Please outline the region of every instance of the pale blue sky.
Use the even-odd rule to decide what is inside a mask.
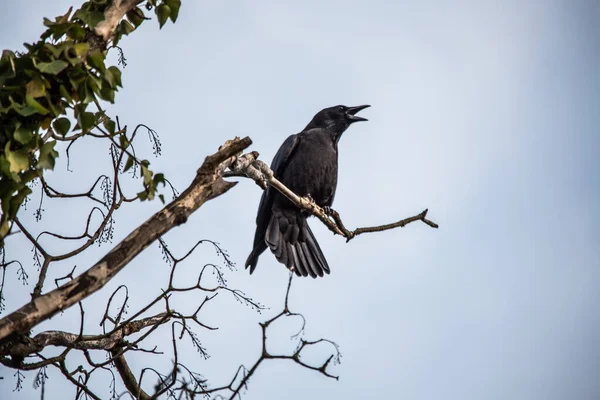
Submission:
[[[203,158],[229,137],[250,135],[254,146],[268,162],[286,136],[303,128],[317,110],[335,104],[372,104],[364,114],[371,121],[351,127],[340,141],[340,177],[335,206],[350,227],[389,222],[430,208],[430,217],[442,226],[438,231],[416,224],[399,230],[360,237],[348,243],[310,221],[333,271],[327,278],[295,280],[290,306],[307,317],[307,338],[329,337],[340,345],[344,361],[332,370],[341,377],[339,383],[285,361],[263,364],[244,399],[361,399],[378,397],[408,399],[599,399],[600,321],[600,211],[600,133],[600,3],[592,1],[458,2],[319,1],[285,2],[183,1],[179,21],[159,32],[155,20],[121,43],[128,61],[114,111],[130,126],[143,122],[160,133],[164,155],[151,163],[180,189],[187,186]],[[272,308],[261,316],[223,298],[206,312],[207,321],[220,327],[218,332],[198,332],[213,358],[205,362],[183,341],[188,364],[218,384],[225,382],[241,362],[248,365],[258,356],[260,331],[256,322],[278,311],[288,274],[270,254],[263,255],[253,277],[241,269],[252,243],[255,213],[261,190],[245,180],[223,198],[207,204],[184,225],[167,234],[166,241],[180,254],[202,237],[219,241],[241,268],[229,275],[230,282]],[[129,281],[133,309],[157,294],[166,271],[156,246],[146,251],[102,291],[85,301],[91,331],[97,330],[101,305],[118,284]],[[40,36],[42,17],[65,12],[72,0],[7,2],[0,17],[0,48],[15,48]],[[81,144],[70,163],[75,173],[65,173],[62,159],[52,177],[57,186],[76,189],[87,186],[86,175],[106,165],[86,162],[107,156],[92,145]],[[158,202],[128,208],[117,216],[115,243],[161,206]],[[49,202],[43,222],[71,232],[69,221],[80,221],[85,208],[78,206],[54,216]],[[13,393],[14,378],[0,367],[0,398],[36,398],[30,375],[20,397]],[[8,313],[29,299],[14,275],[9,272]],[[77,311],[35,329],[78,329]],[[135,371],[151,362],[166,369],[169,359],[135,354],[128,359]],[[199,265],[216,259],[211,249],[203,249],[185,268],[192,280]],[[64,399],[65,380],[53,375],[48,399]],[[97,260],[109,247],[103,246],[77,262],[80,271]],[[24,253],[29,273],[35,275],[26,244],[14,242],[9,250]],[[167,347],[169,331],[151,336],[151,343]],[[30,207],[21,217],[36,231]],[[58,277],[72,268],[72,262],[51,272]],[[282,331],[276,344],[292,346]],[[198,298],[179,304],[194,310]]]

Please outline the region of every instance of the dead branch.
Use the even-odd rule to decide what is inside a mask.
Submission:
[[[343,223],[338,212],[330,208],[326,209],[319,206],[310,198],[298,196],[277,179],[274,176],[273,172],[265,163],[258,159],[258,152],[251,152],[238,157],[235,162],[230,165],[230,171],[224,172],[224,177],[246,177],[255,181],[263,190],[267,190],[267,185],[271,186],[281,193],[299,208],[306,211],[315,216],[325,224],[329,230],[336,234],[343,236],[349,241],[360,234],[365,233],[378,232],[405,226],[410,223],[417,221],[421,221],[432,228],[439,228],[438,224],[431,221],[426,218],[428,211],[427,209],[416,215],[393,223],[370,227],[358,228],[352,231],[348,230]]]
[[[23,358],[35,353],[40,352],[47,346],[60,346],[71,349],[90,350],[90,349],[101,350],[111,350],[119,345],[122,340],[127,336],[134,334],[147,327],[161,324],[167,322],[171,316],[165,312],[149,317],[123,324],[109,335],[83,335],[60,331],[46,331],[12,345],[9,349],[0,349],[0,354],[8,354],[12,357],[18,357]]]
[[[191,185],[173,201],[132,232],[97,263],[78,277],[50,292],[35,298],[29,303],[0,320],[0,341],[15,333],[25,333],[34,326],[61,311],[70,307],[100,289],[144,249],[171,229],[187,221],[188,217],[206,202],[226,192],[237,184],[222,180],[223,171],[235,160],[235,156],[253,143],[249,137],[242,139],[237,138],[224,144],[216,153],[206,158]]]
[[[122,379],[124,384],[127,389],[136,399],[147,400],[153,398],[145,392],[137,381],[134,375],[130,369],[126,360],[123,354],[119,354],[119,352],[116,348],[110,351],[113,358],[114,364],[118,372]]]
[[[269,326],[281,318],[298,316],[302,318],[303,322],[301,329],[292,338],[299,337],[304,330],[305,321],[302,314],[291,312],[288,307],[288,302],[293,273],[290,273],[290,279],[289,279],[285,296],[284,308],[280,313],[268,320],[260,324],[262,333],[262,351],[260,357],[249,370],[241,366],[231,382],[228,386],[211,390],[205,391],[207,393],[214,391],[219,391],[227,389],[231,391],[231,395],[229,399],[232,400],[239,396],[241,390],[246,388],[249,381],[263,361],[271,359],[285,359],[293,361],[305,368],[319,372],[324,376],[338,380],[339,377],[330,373],[327,369],[331,362],[339,365],[341,356],[338,345],[333,341],[326,339],[320,339],[313,341],[308,341],[301,337],[296,349],[291,355],[281,354],[271,354],[267,349],[267,330]],[[319,366],[314,366],[302,361],[301,354],[304,349],[320,343],[329,343],[334,347],[335,351]],[[239,384],[234,385],[241,369],[243,375]]]

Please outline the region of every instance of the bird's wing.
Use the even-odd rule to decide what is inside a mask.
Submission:
[[[270,221],[272,212],[271,210],[273,203],[275,191],[270,185],[262,194],[256,218],[256,229],[253,246],[253,250],[248,258],[246,262],[246,268],[250,267],[251,274],[256,266],[260,254],[266,249],[265,238],[265,233]],[[299,139],[297,133],[288,137],[281,146],[277,152],[271,164],[271,168],[276,178],[280,178],[293,152],[297,146]]]
[[[271,164],[271,169],[273,170],[275,177],[279,179],[289,160],[296,148],[299,142],[299,134],[293,134],[288,137],[283,143],[275,155]]]
[[[283,172],[292,154],[297,146],[299,139],[297,134],[293,134],[288,137],[280,147],[273,159],[271,165],[271,169],[277,179],[280,179]],[[260,226],[264,225],[265,230],[270,218],[270,211],[273,200],[274,189],[270,186],[268,186],[261,198],[257,215],[257,224]],[[264,216],[268,216],[267,221],[258,221]]]

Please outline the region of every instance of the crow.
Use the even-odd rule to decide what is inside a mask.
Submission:
[[[289,136],[280,147],[272,161],[271,168],[275,177],[296,194],[300,196],[310,196],[319,207],[330,208],[333,202],[337,185],[338,167],[338,143],[342,135],[352,123],[368,120],[355,115],[370,105],[350,107],[339,105],[321,110],[300,133]],[[270,185],[262,194],[256,219],[256,226],[253,248],[245,264],[252,274],[256,267],[260,255],[268,246],[277,260],[299,276],[310,276],[314,278],[330,273],[330,268],[306,220],[310,214],[301,210]]]

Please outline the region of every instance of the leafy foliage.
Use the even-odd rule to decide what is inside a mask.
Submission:
[[[119,24],[112,38],[107,42],[95,34],[94,29],[104,18],[104,12],[113,2],[109,0],[94,0],[83,3],[74,13],[71,7],[66,14],[56,17],[53,21],[44,18],[46,29],[37,43],[25,44],[26,51],[22,53],[4,50],[0,58],[0,197],[2,213],[0,220],[0,244],[11,229],[11,223],[24,200],[32,192],[28,185],[47,170],[52,170],[62,150],[57,141],[71,142],[96,130],[109,139],[122,138],[118,141],[124,150],[129,146],[124,133],[116,129],[117,124],[102,109],[101,102],[114,102],[116,93],[122,85],[120,69],[116,66],[105,66],[107,52],[116,46],[124,35],[129,35],[147,19],[142,8],[155,11],[161,29],[168,19],[175,22],[179,12],[180,0],[148,0],[129,12]],[[144,190],[139,196],[142,200],[154,198],[158,183],[165,183],[162,174],[154,175],[149,168],[147,160],[138,160],[131,154],[131,162],[142,166]]]

